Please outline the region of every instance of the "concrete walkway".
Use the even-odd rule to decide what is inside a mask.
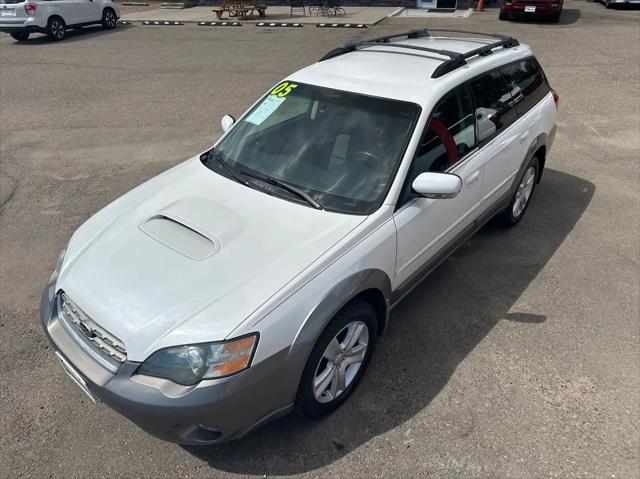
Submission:
[[[401,10],[397,7],[344,7],[346,14],[342,16],[290,16],[290,8],[286,6],[269,6],[266,13],[266,18],[261,18],[256,15],[239,21],[245,22],[293,22],[307,24],[328,23],[373,25],[390,15]],[[165,9],[155,8],[123,15],[121,20],[137,22],[144,21],[174,21],[187,22],[218,21],[216,14],[212,10],[212,6],[196,7],[185,9]],[[223,16],[223,21],[238,21],[236,17],[229,18],[227,12]]]

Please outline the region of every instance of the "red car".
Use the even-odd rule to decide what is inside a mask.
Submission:
[[[521,17],[546,17],[555,22],[559,21],[563,5],[563,0],[504,0],[501,7],[499,15],[499,20],[507,20],[516,16]]]

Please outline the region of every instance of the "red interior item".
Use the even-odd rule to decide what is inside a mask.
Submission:
[[[457,145],[453,136],[443,122],[436,118],[432,118],[429,128],[435,135],[439,137],[446,150],[449,164],[452,165],[458,161]]]

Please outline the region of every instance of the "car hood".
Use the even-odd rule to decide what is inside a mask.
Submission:
[[[116,201],[87,221],[73,236],[56,287],[64,290],[75,303],[97,323],[124,342],[129,360],[141,361],[154,351],[163,347],[224,339],[257,308],[286,285],[364,220],[362,216],[347,215],[318,210],[265,194],[230,180],[211,171],[195,158],[151,180]]]

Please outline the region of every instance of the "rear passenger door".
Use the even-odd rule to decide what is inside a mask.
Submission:
[[[63,0],[60,4],[64,3],[65,12],[63,13],[63,17],[67,25],[80,24],[94,22],[101,18],[101,6],[99,0]]]
[[[484,209],[491,207],[494,203],[503,200],[510,192],[511,184],[525,157],[528,146],[527,139],[529,135],[525,121],[518,121],[519,115],[516,104],[522,101],[523,93],[521,88],[516,85],[508,84],[500,70],[496,70],[471,80],[471,87],[474,97],[478,139],[485,160],[484,171],[485,175],[482,198]]]
[[[53,15],[53,14],[61,16],[67,26],[73,25],[79,23],[79,19],[81,14],[80,4],[80,0],[48,0],[45,4],[48,8],[48,12]]]

